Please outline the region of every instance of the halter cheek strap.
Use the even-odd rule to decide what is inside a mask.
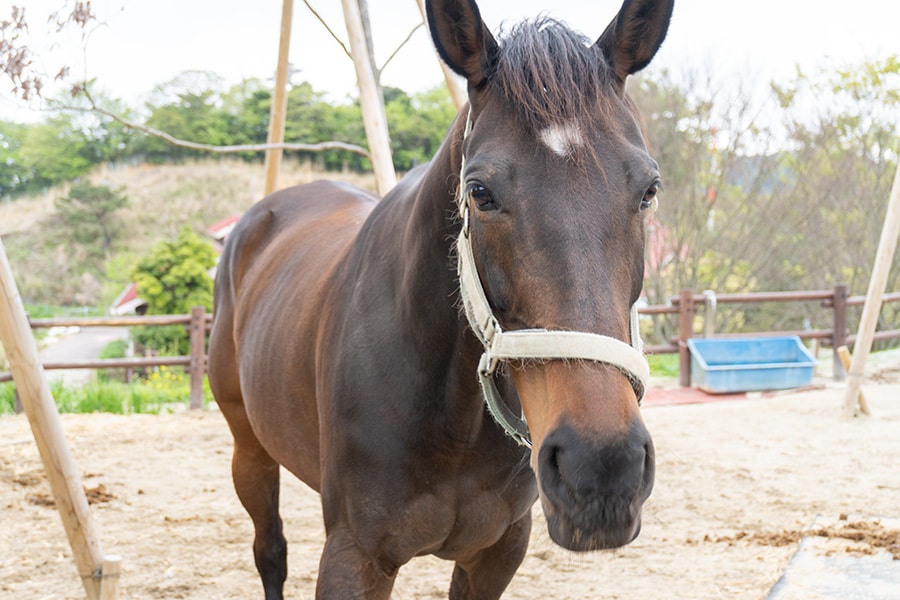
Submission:
[[[503,400],[496,386],[493,376],[500,362],[527,360],[545,361],[563,359],[584,360],[608,364],[622,371],[630,381],[639,403],[643,397],[649,378],[649,366],[642,352],[642,344],[639,332],[636,306],[632,306],[630,314],[630,331],[631,345],[614,338],[593,333],[539,329],[503,331],[490,306],[478,275],[471,243],[469,221],[469,205],[465,192],[465,158],[463,155],[457,204],[463,223],[457,242],[458,270],[460,292],[468,322],[485,349],[478,366],[478,375],[487,408],[494,419],[516,442],[529,448],[532,446],[524,416],[514,414]],[[472,126],[470,111],[464,135],[469,136]]]

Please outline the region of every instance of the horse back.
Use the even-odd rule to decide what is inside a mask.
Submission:
[[[315,370],[322,322],[333,301],[329,298],[335,286],[329,284],[336,277],[360,228],[377,200],[374,196],[346,184],[323,181],[281,190],[257,203],[243,217],[228,238],[218,268],[214,290],[215,318],[210,339],[209,378],[215,396],[239,443],[251,435],[276,460],[314,488],[319,489],[318,437],[319,433]]]

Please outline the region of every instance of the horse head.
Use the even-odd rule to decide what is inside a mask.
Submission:
[[[499,41],[487,30],[474,0],[432,0],[428,5],[428,21],[437,50],[445,62],[468,81],[468,130],[458,149],[461,170],[458,197],[476,282],[498,331],[526,336],[538,329],[558,340],[573,332],[588,345],[606,343],[614,354],[619,347],[638,344],[630,314],[643,286],[644,218],[657,201],[660,176],[656,162],[650,157],[636,111],[625,91],[625,79],[648,64],[664,40],[672,11],[672,0],[628,0],[595,43],[547,17],[519,25]],[[533,451],[531,457],[551,538],[566,549],[583,550],[616,547],[630,542],[639,532],[642,505],[651,492],[654,476],[654,449],[638,409],[645,382],[626,361],[563,348],[560,353],[509,354],[504,361],[518,396]],[[493,327],[474,326],[490,363]]]

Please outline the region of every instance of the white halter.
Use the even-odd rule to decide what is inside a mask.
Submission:
[[[468,322],[485,349],[477,370],[486,405],[491,415],[504,431],[521,445],[532,448],[524,416],[516,416],[504,402],[493,380],[493,375],[500,361],[528,360],[579,359],[609,364],[621,370],[629,379],[640,402],[647,387],[649,376],[649,366],[642,352],[642,344],[639,332],[636,306],[632,306],[630,316],[630,329],[631,345],[614,338],[594,333],[532,329],[504,332],[493,314],[480,280],[475,263],[470,237],[469,208],[465,190],[465,156],[463,156],[457,202],[462,221],[462,227],[457,241],[458,269],[461,296]],[[463,139],[469,135],[472,125],[470,108]]]

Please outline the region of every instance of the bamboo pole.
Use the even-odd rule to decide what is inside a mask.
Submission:
[[[859,395],[866,361],[870,351],[882,304],[884,292],[900,232],[900,164],[898,164],[890,195],[886,214],[863,310],[860,321],[850,365],[847,375],[847,384],[842,413],[846,417],[856,416]]]
[[[0,340],[5,348],[9,364],[35,439],[47,477],[71,547],[78,572],[89,600],[97,600],[101,592],[103,556],[79,475],[67,444],[56,407],[41,365],[37,349],[3,244],[0,238]]]
[[[456,109],[459,110],[464,106],[467,100],[466,94],[459,84],[459,76],[454,73],[447,65],[444,61],[439,58],[435,52],[436,57],[443,73],[446,85]],[[427,26],[427,15],[424,0],[416,0],[423,19]]]
[[[356,71],[363,119],[378,193],[383,195],[396,185],[396,176],[393,166],[388,128],[381,98],[378,93],[378,85],[366,43],[366,34],[357,0],[342,0],[345,22],[349,38],[352,57]]]
[[[287,102],[287,83],[289,67],[289,54],[292,19],[293,0],[283,0],[277,68],[270,112],[270,119],[267,140],[268,144],[280,144],[284,141],[285,121]],[[266,168],[265,195],[271,194],[276,188],[283,151],[280,147],[266,150]]]

